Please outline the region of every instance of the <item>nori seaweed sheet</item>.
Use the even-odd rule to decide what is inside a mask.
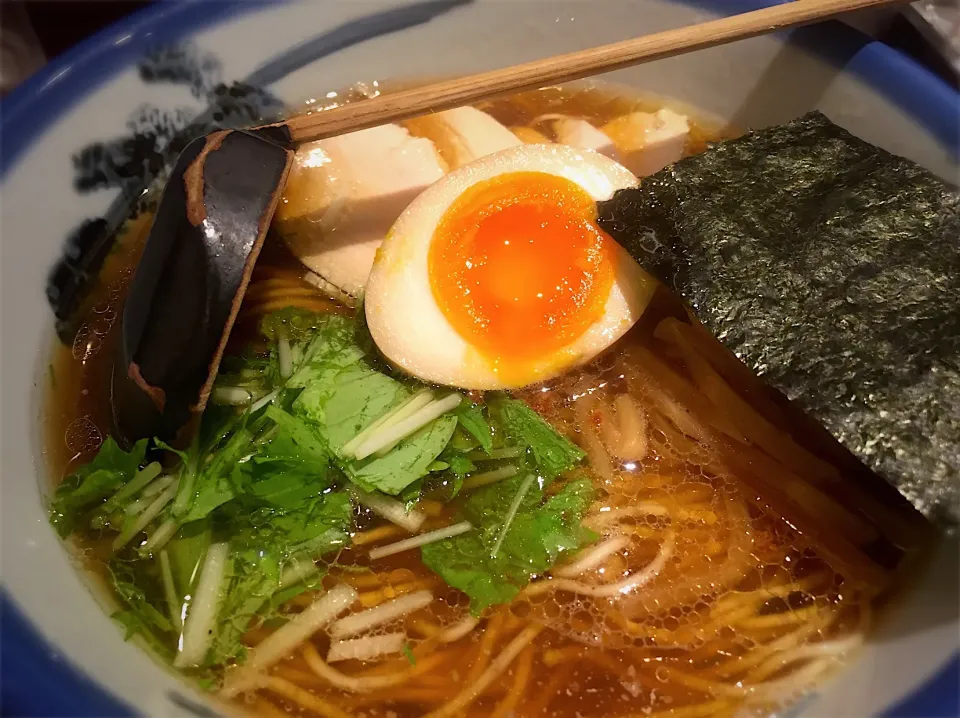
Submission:
[[[916,164],[864,142],[814,112],[792,122],[714,145],[702,154],[684,159],[600,204],[600,224],[649,271],[687,300],[706,327],[760,376],[819,421],[866,465],[895,485],[919,510],[942,525],[955,526],[960,519],[960,200],[956,190]]]

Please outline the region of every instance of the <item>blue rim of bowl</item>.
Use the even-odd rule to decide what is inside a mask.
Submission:
[[[145,44],[154,45],[185,38],[215,24],[266,7],[261,1],[190,0],[152,5],[109,27],[57,58],[6,97],[0,124],[0,180],[13,168],[23,152],[45,132],[51,123],[79,100],[141,57]],[[960,94],[914,60],[840,22],[827,22],[781,34],[784,39],[826,59],[865,82],[914,119],[949,150],[952,157],[960,158]],[[2,714],[22,716],[128,716],[136,713],[73,665],[40,635],[5,592],[0,592],[0,651],[3,657]],[[936,675],[882,714],[884,718],[957,715],[960,656],[954,656]],[[739,13],[785,1],[731,0],[683,0],[721,14]]]

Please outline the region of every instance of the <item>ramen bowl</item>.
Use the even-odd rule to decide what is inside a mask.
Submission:
[[[468,73],[571,51],[759,7],[761,2],[523,2],[439,0],[432,2],[316,2],[300,4],[190,3],[152,7],[97,35],[55,61],[5,99],[2,121],[2,188],[3,446],[2,501],[4,706],[14,715],[209,715],[206,697],[165,670],[138,646],[125,640],[101,607],[105,590],[76,567],[47,522],[45,506],[53,481],[45,458],[44,403],[50,392],[49,357],[56,335],[53,307],[63,300],[64,272],[83,273],[74,261],[111,234],[173,161],[180,137],[222,125],[243,126],[274,118],[286,107],[319,107],[337,101],[337,90],[362,82],[375,91],[379,83]],[[665,97],[732,126],[757,128],[783,122],[817,108],[861,138],[915,161],[945,177],[957,177],[959,95],[909,59],[836,21],[781,35],[759,38],[612,73],[603,79],[637,92]],[[882,618],[857,660],[790,710],[797,716],[945,715],[956,708],[958,631],[958,556],[956,540],[945,539]],[[97,350],[99,337],[117,317],[105,315],[73,344],[75,357]],[[83,426],[62,439],[68,443],[82,439]]]

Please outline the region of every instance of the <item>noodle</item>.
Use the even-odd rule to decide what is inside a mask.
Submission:
[[[252,718],[289,718],[290,714],[273,703],[263,698],[258,698],[253,704],[247,714]]]
[[[727,617],[731,611],[739,611],[745,607],[754,610],[771,599],[776,598],[785,598],[795,593],[804,594],[819,585],[823,585],[829,577],[827,574],[816,574],[803,580],[779,585],[769,585],[752,591],[744,592],[740,591],[727,594],[718,600],[714,605],[710,613],[711,619],[720,620]]]
[[[345,571],[337,573],[337,579],[358,589],[379,587],[385,584],[389,586],[396,582],[411,581],[417,577],[411,569],[401,568],[386,573],[376,572],[371,570],[357,571]]]
[[[768,511],[772,508],[774,513],[788,521],[829,559],[849,573],[852,578],[860,579],[877,588],[884,586],[889,580],[889,575],[859,548],[844,537],[832,531],[816,518],[808,515],[759,471],[747,460],[743,459],[743,449],[721,443],[724,454],[731,465],[739,469],[738,476],[760,495],[750,492],[746,494],[762,510]]]
[[[479,624],[479,619],[472,616],[468,616],[460,621],[444,629],[437,637],[441,642],[448,643],[456,642],[470,633]]]
[[[247,690],[249,684],[256,682],[259,674],[267,669],[308,639],[314,633],[325,626],[347,609],[356,601],[357,595],[353,588],[340,583],[268,637],[252,651],[243,665],[235,670],[225,681],[220,693],[226,697],[232,697]]]
[[[747,670],[761,663],[771,655],[795,646],[799,644],[810,636],[827,627],[836,616],[819,616],[814,620],[797,629],[797,630],[758,647],[739,657],[721,664],[711,670],[715,675],[727,678],[732,677]]]
[[[489,661],[494,649],[500,633],[503,630],[506,618],[506,613],[502,610],[495,613],[493,617],[488,623],[482,635],[480,644],[478,657],[466,679],[466,684],[471,684],[475,682],[483,672]]]
[[[760,630],[770,628],[776,628],[804,622],[816,616],[819,610],[818,606],[808,606],[799,609],[753,617],[744,618],[735,622],[738,627],[745,630]]]
[[[709,564],[706,571],[691,575],[684,574],[684,578],[660,587],[655,586],[647,589],[641,594],[621,600],[619,607],[625,617],[637,617],[665,611],[677,605],[690,602],[703,595],[715,594],[739,582],[746,572],[751,558],[751,549],[753,545],[753,535],[749,527],[747,508],[736,499],[728,498],[727,503],[728,532],[730,537],[725,560],[719,565]]]
[[[468,679],[466,688],[462,691],[452,700],[438,709],[428,714],[425,718],[447,718],[456,714],[479,697],[488,686],[506,670],[519,653],[531,643],[543,629],[539,626],[528,626],[504,648],[500,655],[481,673],[473,680]]]
[[[582,556],[575,561],[552,571],[552,575],[562,578],[573,578],[598,567],[609,557],[627,547],[630,543],[629,538],[621,535],[612,538],[582,552]]]
[[[620,459],[636,462],[642,461],[646,457],[648,444],[646,434],[646,420],[634,399],[627,394],[620,394],[614,401],[619,427],[619,448],[614,452]]]
[[[860,606],[860,617],[856,632],[843,638],[792,647],[789,651],[785,650],[772,656],[760,664],[757,659],[753,659],[754,664],[759,663],[757,667],[747,673],[743,680],[749,683],[759,682],[772,675],[791,663],[806,659],[831,657],[850,652],[862,645],[870,621],[871,613],[869,604],[863,602]],[[796,639],[793,645],[801,643]]]
[[[652,501],[640,501],[631,506],[603,511],[602,509],[588,516],[585,520],[585,524],[592,529],[598,531],[613,523],[617,523],[618,519],[642,516],[663,516],[669,514],[669,510],[660,503]]]
[[[745,439],[761,447],[785,466],[796,466],[813,480],[835,480],[840,477],[835,467],[815,457],[774,426],[756,411],[715,372],[708,362],[699,355],[677,328],[679,321],[668,317],[659,324],[654,335],[661,338],[667,337],[679,347],[684,357],[687,368],[705,397],[717,407],[723,407]]]
[[[790,652],[772,657],[765,662],[746,674],[744,681],[748,683],[759,683],[793,663],[804,660],[816,658],[833,658],[856,649],[863,643],[863,637],[859,633],[836,641],[823,642],[799,647]]]
[[[543,662],[545,666],[553,667],[571,661],[578,661],[584,659],[589,647],[578,645],[572,645],[561,648],[552,648],[548,649],[543,652]]]
[[[379,543],[386,540],[402,536],[409,535],[406,531],[400,527],[392,524],[388,524],[372,529],[354,534],[352,540],[353,546],[363,546],[371,544]]]
[[[728,700],[715,700],[707,702],[645,713],[635,713],[621,716],[617,718],[714,718],[718,716],[727,714],[735,708],[737,704]]]
[[[675,545],[675,536],[673,531],[667,531],[657,557],[641,570],[635,572],[618,582],[601,585],[591,585],[564,578],[550,579],[534,583],[522,591],[521,595],[532,596],[552,590],[559,590],[596,597],[612,597],[630,593],[656,578],[673,554]]]
[[[549,681],[541,688],[535,692],[533,700],[526,703],[523,707],[522,715],[539,716],[546,713],[552,702],[558,695],[560,687],[568,683],[573,667],[569,664],[561,664],[557,670],[553,671]]]
[[[588,396],[577,399],[574,403],[574,409],[580,429],[585,451],[589,459],[591,468],[602,480],[608,484],[614,483],[614,476],[610,457],[597,435],[592,414],[594,403],[593,397]]]
[[[497,706],[489,718],[506,718],[512,715],[525,690],[531,674],[535,652],[534,648],[528,645],[520,655],[515,672],[514,682],[506,696]]]
[[[352,718],[351,714],[338,708],[329,702],[281,678],[274,676],[267,676],[262,678],[262,688],[277,694],[325,718]]]
[[[767,420],[776,425],[783,425],[785,421],[784,413],[774,400],[768,397],[772,392],[753,372],[720,342],[715,339],[696,317],[690,315],[688,323],[675,320],[676,329],[719,373],[727,378],[732,385],[742,387],[744,395],[749,397],[752,404],[764,415]]]
[[[395,688],[377,693],[373,693],[346,699],[345,702],[356,708],[378,704],[412,704],[417,705],[426,704],[437,705],[450,699],[451,691],[427,687],[419,687],[417,688]]]
[[[291,307],[297,308],[318,313],[328,313],[338,309],[335,304],[318,296],[310,298],[306,297],[293,297],[281,299],[271,299],[258,304],[250,305],[244,305],[244,310],[240,313],[239,320],[245,320],[260,317],[273,312]]]
[[[649,396],[672,422],[684,433],[699,440],[704,438],[704,426],[693,417],[702,417],[705,423],[740,442],[744,441],[744,437],[725,415],[720,412],[689,382],[660,360],[647,347],[636,347],[625,360],[636,362],[636,367],[644,376],[642,386],[636,372],[632,367],[624,369],[631,391],[639,395]]]
[[[308,672],[285,663],[281,663],[273,669],[273,675],[284,679],[301,686],[314,687],[323,685],[323,681],[312,672]]]
[[[549,649],[543,652],[543,664],[551,667],[567,663],[589,661],[600,667],[604,670],[615,675],[619,675],[627,669],[609,656],[595,648],[579,645],[557,649]]]
[[[414,618],[409,621],[411,629],[429,638],[434,639],[442,643],[453,643],[467,636],[479,623],[480,619],[473,616],[468,616],[444,628],[423,619]]]
[[[743,697],[751,690],[745,686],[733,685],[692,675],[666,665],[659,665],[656,671],[677,683],[681,684],[699,692],[712,696],[732,697],[739,698]]]
[[[403,670],[391,674],[360,677],[350,676],[331,667],[325,662],[312,644],[307,642],[302,649],[302,654],[308,666],[317,676],[338,689],[349,692],[370,692],[400,685],[443,664],[451,656],[447,653],[435,653],[425,658],[418,659],[415,664]]]
[[[260,290],[257,288],[246,293],[245,298],[252,303],[266,303],[279,300],[310,299],[314,299],[318,298],[317,292],[311,288],[305,287],[288,286],[283,288],[269,289]]]
[[[267,265],[269,264],[260,263],[255,266],[254,275],[254,279],[259,282],[262,277],[267,281],[271,279],[275,279],[292,282],[299,282],[303,281],[303,274],[302,270],[292,270],[287,268]]]
[[[394,586],[389,585],[380,589],[360,594],[359,599],[364,608],[371,608],[401,595],[427,589],[434,589],[438,584],[437,579],[427,578],[412,581]]]
[[[748,698],[748,702],[761,702],[768,701],[776,697],[783,699],[793,697],[806,690],[826,672],[834,661],[833,657],[828,657],[813,661],[782,679],[759,684],[751,688]]]
[[[361,669],[353,673],[345,672],[354,677],[365,677],[391,675],[395,672],[405,670],[422,658],[426,658],[437,653],[438,645],[437,640],[426,640],[421,643],[407,655],[388,658],[368,668]],[[456,655],[457,651],[451,648],[450,656]]]

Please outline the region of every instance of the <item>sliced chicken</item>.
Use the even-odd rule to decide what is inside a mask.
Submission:
[[[358,297],[345,292],[322,277],[314,272],[309,270],[305,270],[303,276],[304,281],[312,285],[328,297],[344,305],[352,308],[357,306],[359,301]]]
[[[298,149],[273,226],[304,265],[335,287],[352,296],[359,296],[369,274],[376,251],[389,229],[405,208],[421,191],[444,175],[447,168],[430,140],[411,136],[407,130],[395,124],[389,124],[307,144]]]
[[[520,139],[490,115],[473,107],[465,106],[408,120],[403,124],[413,135],[431,140],[452,170],[486,155],[505,149],[522,144]]]
[[[519,140],[525,144],[551,144],[552,140],[545,135],[534,128],[523,126],[514,126],[509,129]]]
[[[602,129],[604,133],[613,140],[619,152],[621,163],[637,175],[644,176],[650,175],[680,159],[689,133],[689,125],[686,117],[667,109],[662,109],[654,113],[636,112],[616,118],[605,125]]]
[[[582,149],[593,150],[616,161],[621,161],[615,144],[609,136],[585,120],[571,117],[559,117],[551,121],[553,131],[558,143],[567,145]]]

